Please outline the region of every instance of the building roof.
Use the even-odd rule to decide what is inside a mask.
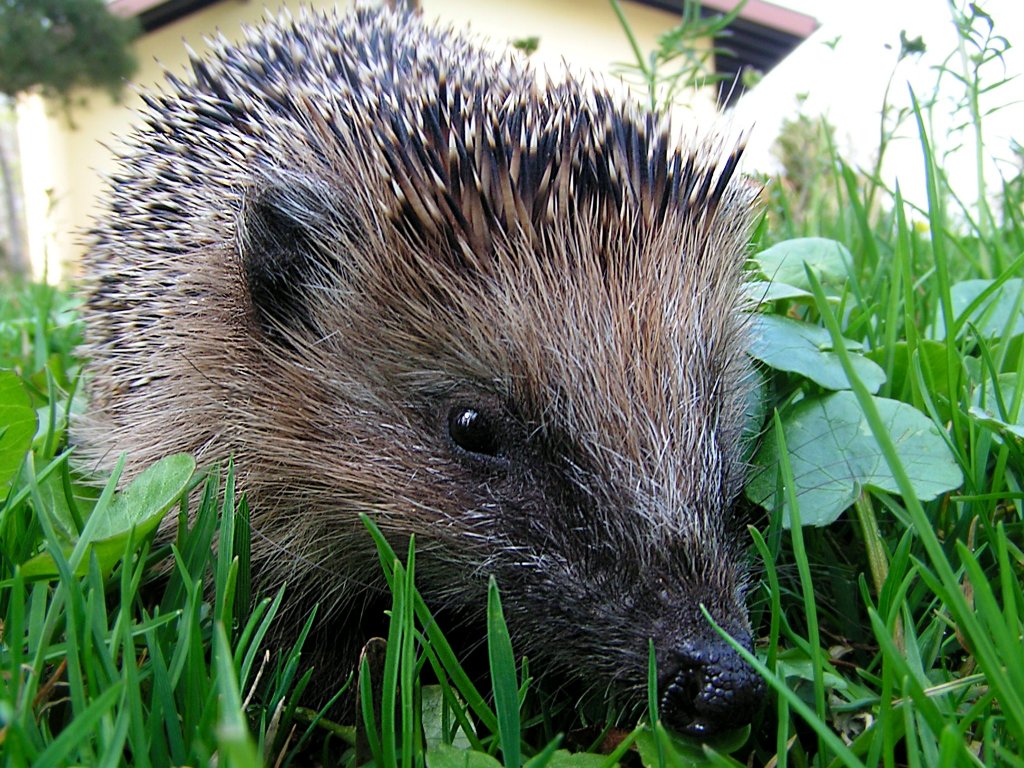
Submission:
[[[171,23],[189,14],[220,1],[218,0],[108,0],[108,8],[117,15],[128,18],[136,18],[145,32],[149,32]]]
[[[767,73],[819,27],[816,18],[763,0],[747,0],[740,13],[714,41],[716,47],[720,52],[716,56],[715,71],[724,77],[719,87],[719,98],[722,105],[734,102],[743,92],[741,75],[746,70],[755,70],[762,73]],[[717,13],[729,13],[743,0],[703,0],[700,6],[705,16]],[[646,4],[681,13],[684,0],[648,0]]]
[[[723,104],[733,102],[742,92],[741,77],[743,70],[752,69],[765,73],[770,70],[793,50],[817,28],[818,24],[814,17],[762,0],[747,0],[739,15],[714,42],[720,52],[716,57],[716,71],[725,76],[720,87],[720,99]],[[109,8],[118,15],[137,18],[145,32],[152,31],[221,0],[108,0]],[[706,15],[731,12],[743,0],[702,0],[702,12]],[[682,11],[684,0],[638,0],[647,5],[678,13]]]

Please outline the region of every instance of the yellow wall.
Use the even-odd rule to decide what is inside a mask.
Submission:
[[[89,93],[87,107],[74,109],[71,126],[63,116],[48,115],[40,99],[26,99],[20,106],[19,136],[22,152],[30,253],[35,274],[58,280],[81,252],[84,231],[101,204],[103,186],[101,174],[113,168],[111,148],[130,128],[139,98],[127,89],[124,104],[113,104],[104,93]],[[475,34],[489,38],[496,47],[516,38],[539,36],[541,45],[534,57],[539,66],[556,73],[562,71],[564,60],[573,68],[610,73],[614,63],[630,60],[632,53],[607,0],[423,0],[424,13],[458,27],[468,24]],[[134,81],[147,89],[161,83],[163,67],[173,72],[185,71],[185,41],[200,53],[206,48],[202,37],[218,29],[230,39],[239,39],[241,25],[256,23],[273,4],[243,0],[224,0],[139,39],[135,46],[140,67]],[[656,36],[676,23],[675,15],[632,3],[622,3],[644,51],[654,47]],[[294,9],[304,5],[324,8],[336,4],[323,0],[281,3]]]

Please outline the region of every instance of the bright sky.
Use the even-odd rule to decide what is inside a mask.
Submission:
[[[888,79],[894,72],[889,99],[901,108],[910,104],[908,84],[921,101],[933,94],[939,74],[937,68],[952,53],[948,66],[958,72],[964,71],[948,0],[773,0],[818,18],[821,28],[740,102],[733,120],[734,127],[754,125],[748,148],[747,168],[770,171],[775,163],[767,149],[781,120],[798,112],[798,96],[807,95],[802,111],[809,116],[824,114],[837,129],[837,139],[846,157],[860,165],[872,164],[879,139],[879,113]],[[1024,0],[979,0],[979,5],[995,22],[994,35],[1004,37],[1011,47],[1001,61],[994,61],[982,69],[984,82],[993,83],[1008,76],[1018,78],[987,94],[981,108],[1004,107],[984,120],[988,186],[998,185],[997,169],[1010,175],[1012,169],[1006,162],[1011,137],[1024,145]],[[959,143],[966,146],[945,158],[944,165],[961,194],[972,200],[977,190],[973,134],[954,129],[966,114],[958,118],[949,113],[963,91],[948,73],[941,78],[941,105],[936,109],[933,141],[940,150],[953,150]],[[923,169],[913,116],[908,117],[900,134],[905,137],[889,147],[883,174],[890,183],[898,178],[905,195],[920,203],[923,199]],[[928,50],[924,55],[897,62],[902,29],[910,40],[921,36]],[[983,21],[975,26],[979,32],[987,31]],[[978,49],[967,48],[968,56]]]

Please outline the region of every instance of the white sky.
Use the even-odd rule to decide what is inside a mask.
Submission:
[[[879,142],[879,115],[886,83],[895,70],[889,99],[900,107],[910,105],[908,82],[920,101],[934,93],[939,66],[950,53],[956,54],[949,64],[956,71],[962,71],[949,2],[941,0],[773,0],[816,17],[822,26],[795,52],[767,76],[757,88],[741,100],[731,121],[736,128],[753,125],[746,160],[748,169],[771,170],[776,166],[768,148],[782,119],[802,111],[809,116],[824,114],[835,128],[842,154],[857,165],[872,165]],[[982,70],[988,84],[1013,75],[1018,79],[994,90],[983,103],[983,109],[1007,105],[983,122],[988,186],[998,185],[997,168],[1008,174],[1009,141],[1012,137],[1024,145],[1024,47],[1024,28],[1024,0],[979,0],[980,7],[995,20],[994,34],[1005,36],[1011,47],[1001,61],[992,62]],[[964,142],[965,148],[948,156],[943,163],[961,195],[974,200],[977,190],[973,135],[954,130],[960,120],[950,115],[951,107],[963,92],[948,73],[942,79],[942,104],[935,112],[934,143],[942,152]],[[905,137],[888,147],[883,176],[891,183],[897,178],[906,197],[923,202],[923,169],[913,116],[908,117],[900,134]],[[901,28],[910,40],[921,35],[928,50],[923,56],[905,59],[897,65]],[[807,96],[802,108],[798,106],[798,94]],[[832,48],[825,44],[838,40]]]

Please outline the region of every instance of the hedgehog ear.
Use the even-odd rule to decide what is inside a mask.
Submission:
[[[336,207],[326,200],[324,194],[303,181],[295,179],[281,179],[262,185],[245,198],[239,228],[239,247],[244,278],[254,318],[262,332],[276,341],[285,343],[297,336],[318,335],[319,331],[310,302],[310,283],[320,284],[331,276],[338,277],[337,256],[330,253],[339,244],[331,243],[329,233],[342,231],[338,228],[329,226],[337,214]]]

